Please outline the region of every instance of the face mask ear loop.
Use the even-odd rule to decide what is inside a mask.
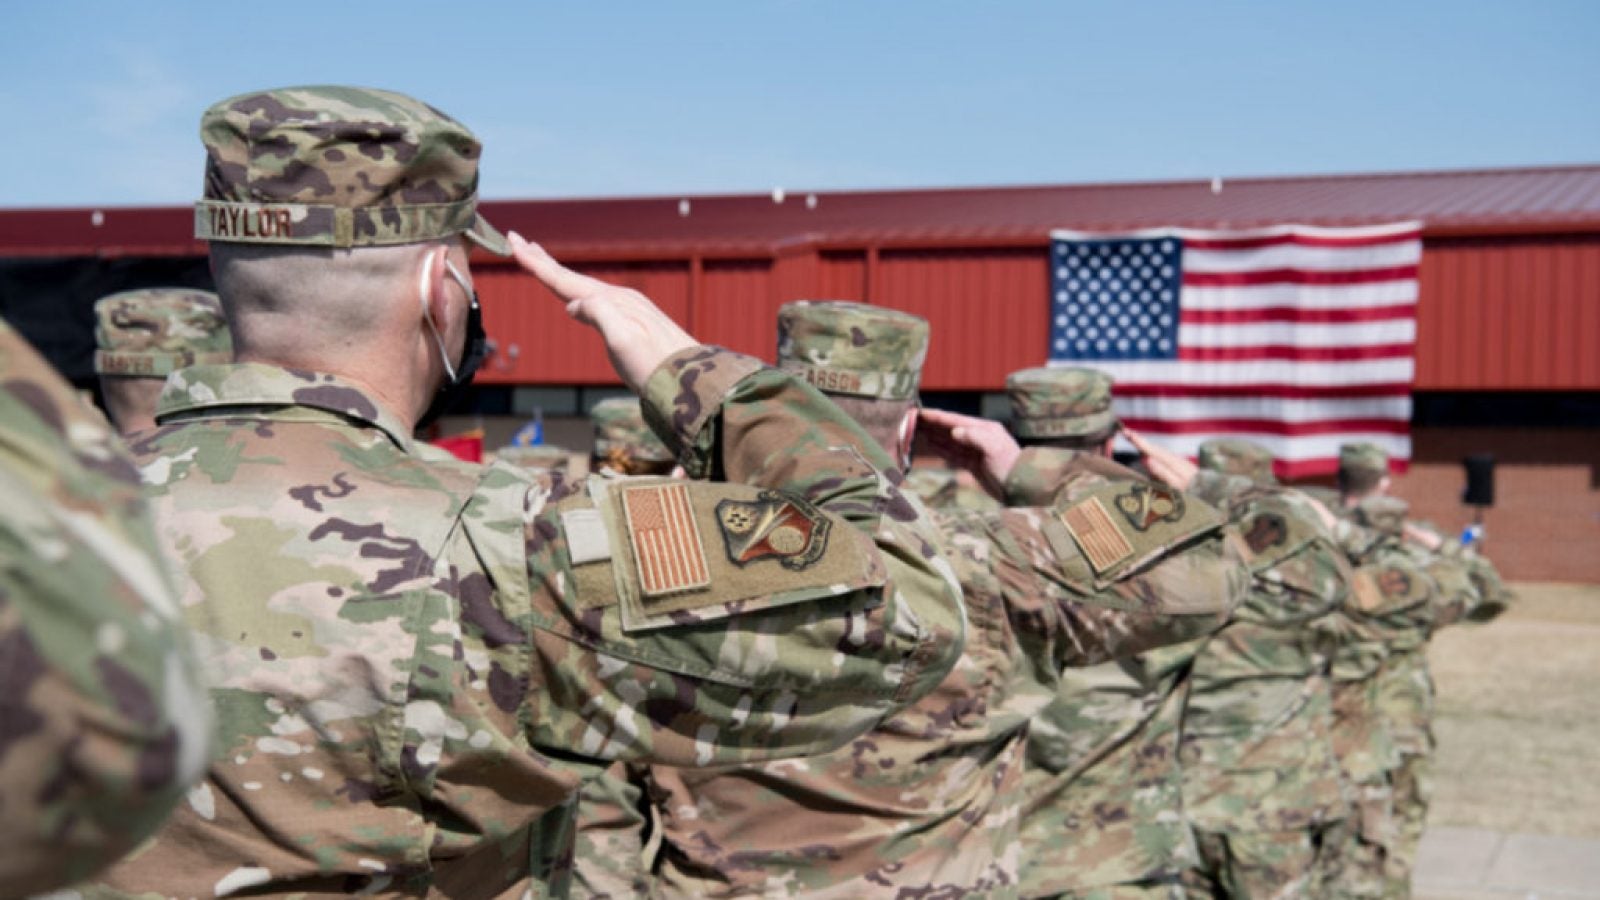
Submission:
[[[474,286],[467,281],[465,277],[454,266],[447,258],[444,263],[447,271],[469,298],[472,307],[476,308],[478,304],[478,296]]]
[[[429,308],[429,302],[431,298],[431,276],[434,260],[434,254],[431,250],[426,256],[419,280],[419,296],[423,318],[433,336],[444,368],[451,383],[456,382],[456,369],[450,361],[440,333],[432,320]]]

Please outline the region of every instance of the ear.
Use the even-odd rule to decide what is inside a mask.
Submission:
[[[447,307],[443,282],[447,275],[445,267],[446,247],[431,245],[426,248],[419,266],[418,288],[421,308],[424,315],[430,317],[437,328],[443,332]]]

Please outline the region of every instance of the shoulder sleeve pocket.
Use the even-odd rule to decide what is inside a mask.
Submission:
[[[1082,555],[1096,587],[1102,589],[1128,577],[1172,549],[1223,527],[1223,517],[1209,506],[1174,489],[1148,482],[1121,482],[1102,485],[1058,502],[1045,526],[1048,534],[1065,559]]]
[[[888,573],[869,539],[849,524],[792,494],[742,485],[653,479],[591,479],[589,495],[570,498],[556,507],[572,574],[570,629],[553,622],[554,629],[614,655],[688,675],[738,684],[767,684],[810,668],[802,661],[815,654],[835,655],[836,647],[809,646],[821,638],[847,640],[852,615],[860,628],[868,611],[881,604]],[[817,627],[816,601],[836,597],[827,611],[838,619],[838,628]]]

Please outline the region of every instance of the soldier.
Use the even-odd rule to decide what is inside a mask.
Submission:
[[[1331,529],[1336,522],[1330,513],[1300,492],[1277,487],[1269,451],[1248,441],[1214,440],[1200,445],[1198,472],[1180,457],[1134,440],[1147,457],[1164,455],[1161,471],[1182,470],[1174,485],[1227,510],[1251,550],[1252,592],[1231,621],[1203,645],[1193,662],[1183,719],[1182,766],[1184,813],[1195,830],[1201,865],[1185,875],[1191,896],[1302,897],[1317,892],[1318,853],[1349,809],[1331,739],[1332,696],[1327,675],[1332,647],[1322,623],[1348,602],[1353,573]]]
[[[190,288],[153,288],[124,291],[104,297],[95,304],[97,349],[94,364],[109,416],[123,436],[154,428],[157,402],[167,375],[185,366],[231,362],[232,348],[226,320],[215,293]]]
[[[1338,479],[1343,519],[1335,529],[1350,560],[1357,568],[1356,591],[1361,614],[1335,658],[1335,746],[1360,811],[1345,833],[1332,836],[1323,877],[1330,893],[1342,897],[1391,897],[1409,877],[1409,863],[1405,848],[1409,799],[1403,801],[1398,794],[1411,758],[1425,755],[1432,743],[1425,724],[1431,713],[1431,682],[1427,679],[1423,650],[1440,602],[1440,588],[1416,554],[1404,546],[1405,503],[1385,495],[1389,485],[1387,454],[1372,444],[1342,446]]]
[[[1384,537],[1382,545],[1406,557],[1430,588],[1428,605],[1418,608],[1389,638],[1390,651],[1379,677],[1376,711],[1390,735],[1398,758],[1389,776],[1393,806],[1392,842],[1384,864],[1389,896],[1409,896],[1412,864],[1423,832],[1431,793],[1431,761],[1436,742],[1431,728],[1435,691],[1427,664],[1426,643],[1437,629],[1474,615],[1481,605],[1503,603],[1503,596],[1494,590],[1499,579],[1474,562],[1476,554],[1444,539],[1433,529],[1407,520],[1405,503],[1387,496],[1388,455],[1372,444],[1352,444],[1341,448],[1340,484],[1348,506],[1359,512],[1359,519]]]
[[[150,525],[136,470],[101,415],[86,404],[10,326],[0,321],[0,564],[0,667],[6,674],[0,732],[0,884],[7,896],[28,896],[89,877],[131,849],[156,828],[203,770],[209,751],[211,719],[179,617],[175,593]]]
[[[825,755],[758,766],[651,769],[649,791],[663,832],[655,894],[670,897],[769,896],[1015,896],[1019,849],[1016,828],[1026,723],[1053,696],[1058,670],[1190,636],[1215,627],[1242,591],[1244,573],[1212,510],[1196,502],[1145,532],[1118,520],[1091,517],[1131,489],[1085,471],[1035,487],[1009,477],[1012,467],[1033,472],[1013,443],[978,462],[990,482],[1010,488],[1017,503],[1040,499],[1044,506],[937,516],[943,535],[942,549],[964,590],[970,637],[956,668],[932,694],[845,748]],[[916,395],[927,344],[927,322],[907,314],[853,303],[795,302],[780,309],[778,365],[809,380],[864,426],[890,454],[905,459],[917,428],[928,427],[947,439],[986,422],[932,412],[921,426]],[[911,504],[895,515],[918,515]]]
[[[1182,815],[1182,782],[1177,754],[1187,669],[1202,639],[1064,674],[1052,704],[1031,723],[1023,788],[1021,889],[1024,897],[1182,897],[1180,874],[1199,863],[1193,836]],[[1108,468],[1111,442],[1119,427],[1112,405],[1112,380],[1104,373],[1084,368],[1024,369],[1006,378],[1012,410],[1011,430],[1023,445],[1075,451],[1080,465]],[[1165,492],[1112,513],[1142,523],[1152,523],[1198,502],[1163,486]]]
[[[250,93],[214,104],[201,119],[208,160],[196,235],[211,241],[211,264],[242,364],[189,367],[170,376],[154,430],[137,447],[164,541],[191,576],[183,605],[215,616],[200,638],[221,720],[220,748],[205,779],[152,842],[86,894],[212,896],[239,894],[507,896],[560,893],[571,852],[571,805],[580,779],[612,759],[645,759],[691,766],[819,752],[837,746],[936,686],[955,661],[964,628],[956,590],[930,552],[932,532],[884,476],[894,464],[847,419],[793,378],[743,356],[698,344],[642,295],[574,273],[512,234],[509,249],[582,323],[597,330],[624,383],[644,396],[646,416],[688,471],[720,482],[564,480],[511,466],[444,461],[414,453],[413,426],[470,379],[485,345],[467,251],[509,252],[508,241],[476,214],[478,141],[461,123],[404,94],[345,87],[306,87]],[[727,509],[778,520],[756,539]]]
[[[608,471],[622,475],[663,475],[671,473],[676,463],[671,453],[645,422],[639,400],[630,397],[603,399],[592,408],[591,417],[595,430],[595,439],[590,468],[596,471]]]

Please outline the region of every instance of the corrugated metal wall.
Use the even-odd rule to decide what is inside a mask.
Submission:
[[[1564,238],[1437,240],[1426,241],[1421,273],[1418,317],[1417,388],[1427,390],[1600,390],[1600,236]]]
[[[805,248],[761,259],[684,259],[632,263],[571,261],[585,272],[642,290],[701,339],[770,359],[777,307],[793,298],[863,300],[926,316],[932,324],[932,347],[924,384],[929,390],[998,390],[1010,370],[1044,363],[1047,343],[1047,247],[956,249]],[[1418,312],[1417,388],[1421,390],[1600,390],[1600,235],[1426,240]],[[615,382],[597,339],[567,319],[562,307],[515,269],[497,265],[477,270],[489,329],[502,349],[484,374],[493,383],[587,384]]]

